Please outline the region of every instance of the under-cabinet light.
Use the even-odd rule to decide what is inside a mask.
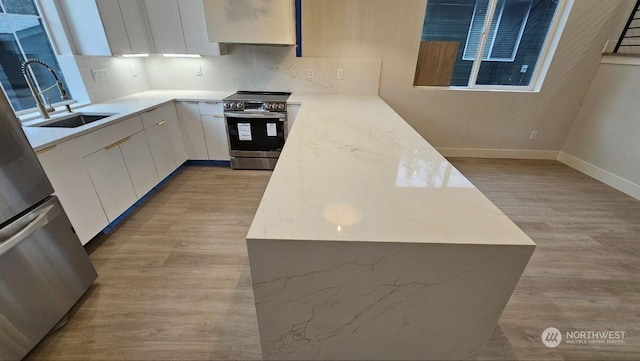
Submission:
[[[127,58],[145,57],[149,57],[149,54],[122,54],[122,57]]]
[[[200,58],[201,56],[202,55],[194,54],[163,54],[164,57],[183,58]]]

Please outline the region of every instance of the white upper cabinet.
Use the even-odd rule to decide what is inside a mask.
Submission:
[[[119,1],[107,0],[97,0],[97,4],[100,16],[108,42],[108,45],[112,54],[131,54],[132,52],[120,7]],[[92,28],[95,29],[95,24]]]
[[[59,8],[61,15],[66,21],[67,28],[73,40],[73,47],[74,54],[82,55],[103,56],[109,56],[116,53],[111,51],[110,44],[105,31],[99,24],[101,23],[101,15],[98,10],[97,2],[84,0],[59,0]],[[118,48],[123,47],[125,42],[126,34],[115,31],[108,35],[113,36]],[[106,17],[116,22],[117,18],[113,13],[117,10],[117,6],[108,6],[105,10]],[[124,29],[122,18],[120,18],[121,29]],[[110,0],[104,0],[107,5]],[[117,3],[117,1],[110,1]]]
[[[202,0],[178,0],[178,3],[186,47],[187,53],[191,54],[210,55],[216,56],[227,53],[226,47],[215,42],[210,42],[207,33],[207,27]]]
[[[187,52],[181,18],[177,0],[145,0],[146,8],[156,51],[159,53],[171,53],[184,54]]]
[[[153,53],[153,44],[151,40],[151,33],[146,13],[143,2],[138,0],[96,0],[101,19],[112,55],[123,54],[130,54]]]
[[[295,45],[295,12],[293,0],[262,0],[242,1],[220,0],[204,0],[204,4],[209,40],[213,42],[232,43],[266,44]]]
[[[69,34],[74,44],[74,53],[79,55],[102,56],[149,53],[217,55],[226,54],[226,47],[208,40],[207,27],[204,12],[203,0],[59,0],[59,9],[63,12]]]
[[[121,54],[144,53],[154,53],[151,39],[151,35],[143,2],[135,0],[96,0],[100,16],[108,42],[110,48],[110,52],[114,55]],[[92,28],[95,29],[95,24],[92,24]]]
[[[155,52],[148,20],[145,7],[143,2],[138,0],[118,0],[119,4],[131,49],[131,53],[153,53]]]
[[[220,47],[219,43],[213,43],[208,40],[206,23],[204,13],[204,6],[202,0],[145,0],[148,17],[156,52],[160,53],[181,54],[218,55],[226,53],[226,49]]]

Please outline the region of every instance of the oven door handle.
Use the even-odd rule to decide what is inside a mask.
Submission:
[[[280,121],[284,121],[286,115],[282,113],[264,112],[259,113],[245,112],[224,112],[225,117],[232,118],[252,118],[256,119],[259,118],[265,119],[263,118],[274,119],[280,119]]]

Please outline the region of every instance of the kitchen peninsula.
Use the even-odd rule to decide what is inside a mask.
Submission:
[[[287,101],[291,108],[300,109],[247,236],[249,258],[263,357],[267,359],[459,359],[477,356],[486,344],[536,245],[507,217],[379,97],[364,95],[303,95],[294,93]],[[116,114],[79,128],[23,127],[46,169],[66,165],[49,175],[82,241],[87,240],[120,214],[117,208],[106,218],[84,164],[82,148],[101,148],[133,132],[139,132],[149,111],[183,101],[219,103],[229,92],[173,91],[150,91],[82,108],[83,112]],[[124,209],[137,199],[133,196],[119,209]],[[96,204],[94,213],[88,211],[88,204]],[[95,214],[96,222],[86,221]]]
[[[377,96],[302,96],[294,94],[288,102],[302,104],[287,143],[270,181],[247,236],[247,240],[263,357],[267,359],[465,359],[481,354],[535,247],[535,243],[383,101]]]

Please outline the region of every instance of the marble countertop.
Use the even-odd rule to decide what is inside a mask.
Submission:
[[[114,115],[92,123],[75,128],[61,128],[37,127],[31,126],[45,122],[41,119],[23,122],[23,129],[33,148],[37,151],[99,129],[163,104],[176,100],[181,101],[218,101],[234,93],[235,91],[172,91],[148,91],[112,100],[108,102],[83,106],[73,109],[74,112],[85,113],[93,113],[114,114]],[[47,122],[68,117],[69,113],[54,114]]]
[[[339,95],[307,95],[293,93],[287,102],[291,104],[302,104],[293,128],[247,235],[248,239],[310,240],[318,241],[351,241],[514,245],[535,245],[520,229],[381,99],[377,96]],[[23,128],[31,144],[36,151],[82,135],[172,101],[220,101],[235,91],[173,91],[148,91],[102,103],[76,108],[75,112],[94,113],[112,113],[116,115],[76,128],[46,128],[29,126],[42,122],[42,119],[25,122]],[[63,118],[69,115],[64,113],[51,118]]]
[[[302,103],[293,128],[268,185],[247,236],[252,240],[343,241],[536,246],[534,242],[378,96],[321,95],[293,94],[288,103]]]

